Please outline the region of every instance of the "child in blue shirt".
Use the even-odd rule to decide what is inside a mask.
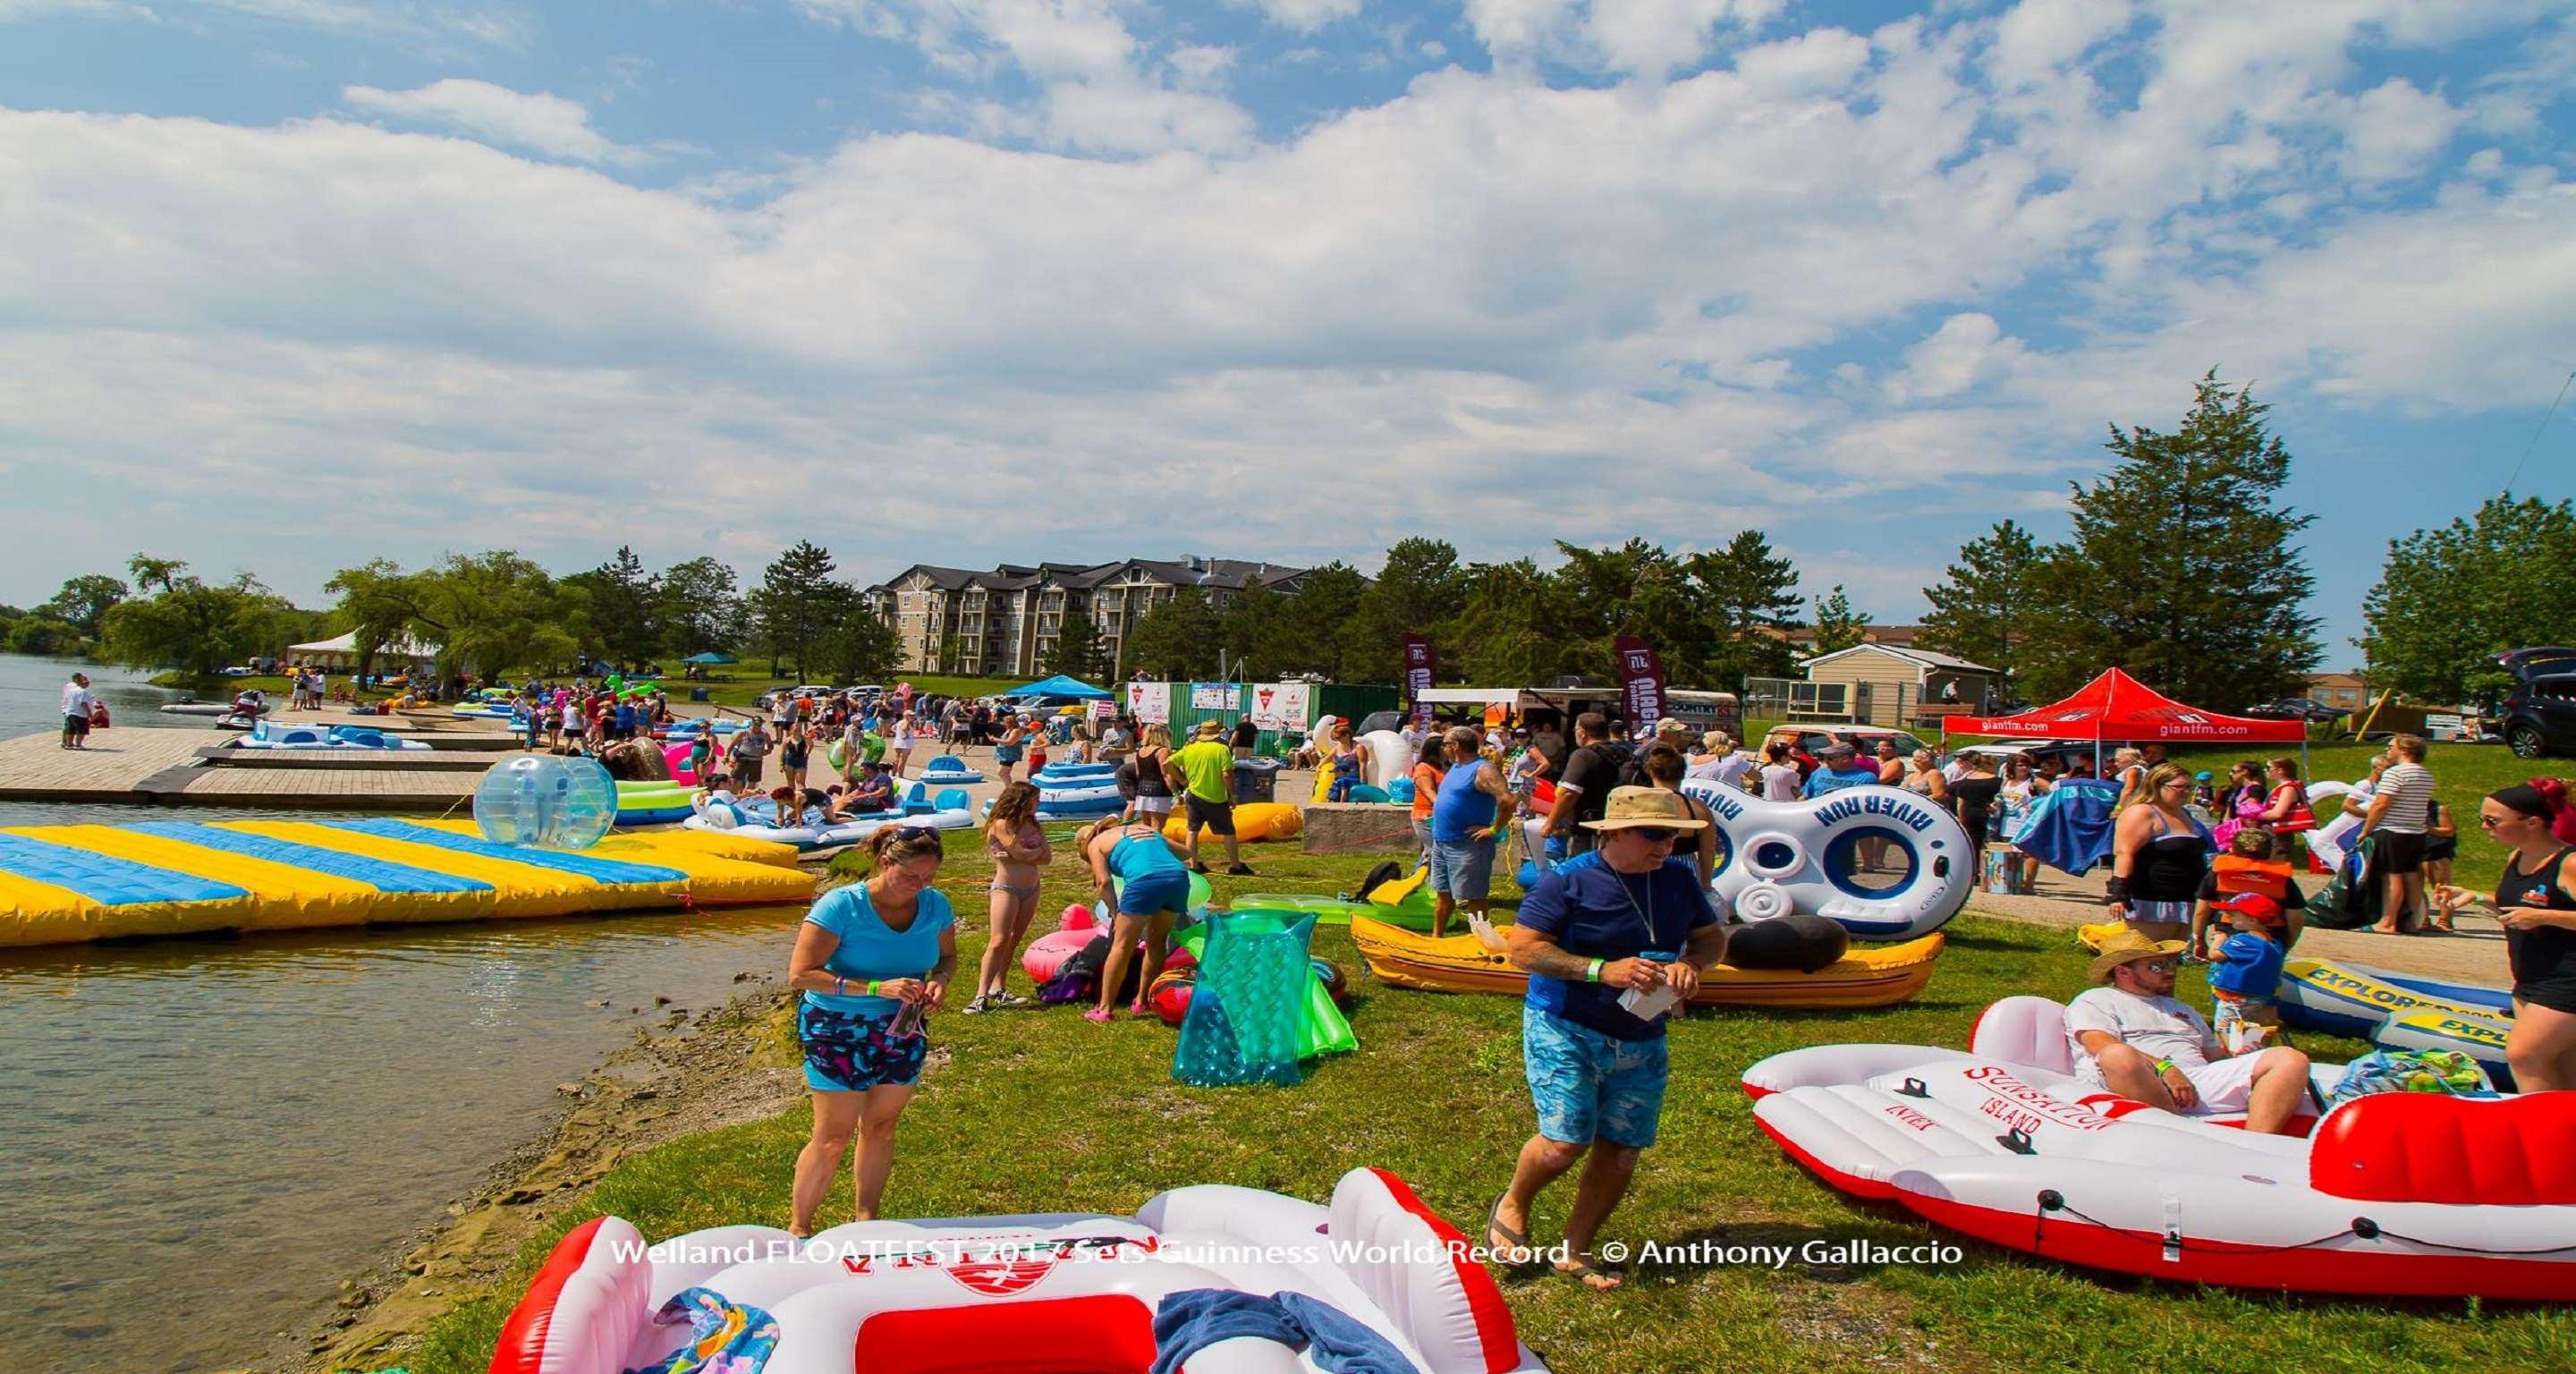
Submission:
[[[2286,920],[2280,903],[2265,895],[2247,891],[2214,904],[2214,910],[2233,931],[2212,954],[2209,981],[2213,1002],[2212,1031],[2233,1054],[2257,1043],[2280,1023],[2274,1000],[2287,949],[2280,943]]]

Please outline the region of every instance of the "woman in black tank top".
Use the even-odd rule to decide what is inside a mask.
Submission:
[[[2145,775],[2143,799],[2121,811],[2114,829],[2113,870],[2107,893],[2109,903],[2134,932],[2154,941],[2183,939],[2209,860],[2209,843],[2183,808],[2195,785],[2191,775],[2173,764],[2161,764]]]
[[[2519,1092],[2576,1089],[2576,894],[2571,894],[2570,848],[2552,834],[2553,823],[2567,807],[2564,785],[2554,780],[2536,780],[2491,792],[2481,806],[2481,825],[2489,836],[2511,850],[2492,903],[2505,930],[2517,1014],[2506,1047]],[[2453,885],[2436,891],[2435,902],[2452,911],[2478,900],[2475,895]]]

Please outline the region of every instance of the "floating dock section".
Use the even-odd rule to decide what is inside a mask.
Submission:
[[[390,923],[513,918],[726,905],[802,903],[813,896],[814,878],[797,867],[794,848],[702,830],[614,835],[579,851],[520,848],[488,842],[470,821],[373,820],[174,822],[0,828],[0,947],[122,938]]]

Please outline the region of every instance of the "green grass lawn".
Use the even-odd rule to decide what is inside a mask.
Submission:
[[[1163,1188],[1220,1180],[1321,1200],[1345,1170],[1364,1163],[1393,1170],[1471,1235],[1531,1129],[1514,998],[1403,992],[1365,979],[1345,929],[1319,928],[1314,949],[1355,976],[1357,1053],[1316,1062],[1302,1087],[1200,1091],[1172,1081],[1173,1032],[1150,1020],[1094,1027],[1068,1009],[937,1019],[933,1069],[906,1117],[886,1208],[895,1217],[1080,1209],[1126,1213]],[[2576,1318],[2562,1311],[2392,1300],[2342,1302],[2241,1295],[2086,1274],[1963,1241],[1965,1262],[1943,1267],[1643,1268],[1614,1296],[1549,1277],[1509,1277],[1503,1285],[1524,1339],[1560,1370],[2078,1369],[2313,1370],[2576,1368]],[[1814,1182],[1758,1131],[1738,1085],[1743,1068],[1767,1054],[1811,1044],[1882,1041],[1959,1046],[1981,1007],[2012,992],[2068,997],[2083,987],[2083,957],[2060,930],[1963,918],[1931,987],[1911,1004],[1875,1011],[1697,1013],[1674,1029],[1674,1077],[1660,1135],[1604,1240],[1768,1244],[1859,1238],[1907,1246],[1945,1237],[1900,1210],[1858,1203]],[[790,1167],[810,1124],[801,1106],[777,1118],[673,1141],[625,1161],[527,1247],[506,1291],[461,1301],[407,1363],[416,1374],[465,1374],[485,1368],[500,1322],[551,1241],[588,1216],[613,1211],[655,1238],[730,1221],[785,1224]],[[1250,890],[1346,891],[1373,860],[1250,846],[1259,878],[1216,878],[1219,897]],[[980,948],[986,862],[959,844],[941,883],[961,908],[961,959],[969,970]],[[1078,869],[1061,862],[1049,870],[1038,928],[1087,892]],[[1570,1180],[1543,1197],[1532,1236],[1551,1242],[1571,1197]],[[2340,1061],[2363,1045],[2302,1035],[2318,1057]],[[774,1052],[795,1053],[784,1013],[770,1021]],[[848,1218],[846,1180],[821,1222]],[[2180,995],[2205,1005],[2205,987],[2194,970]]]

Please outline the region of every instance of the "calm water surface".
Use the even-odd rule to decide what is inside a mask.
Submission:
[[[739,971],[782,971],[801,906],[716,912],[377,928],[0,951],[0,1270],[10,1294],[9,1367],[39,1370],[195,1371],[299,1354],[298,1337],[337,1300],[339,1282],[377,1264],[557,1110],[556,1083],[580,1077],[654,1018],[627,1014],[659,995],[696,1010],[731,997]],[[127,672],[69,661],[0,654],[0,737],[58,729],[59,689],[75,667],[89,673],[121,728],[211,728],[205,719],[158,714],[176,695]],[[127,821],[171,814],[160,808],[0,803],[0,826]],[[190,820],[287,815],[277,810],[189,807]]]

